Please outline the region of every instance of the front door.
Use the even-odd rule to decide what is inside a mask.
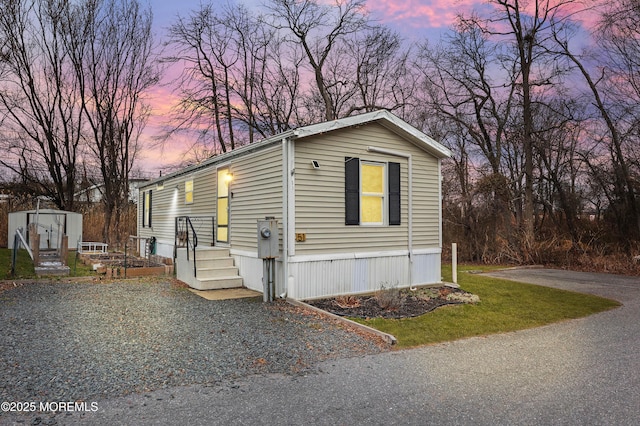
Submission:
[[[216,213],[217,235],[216,240],[220,243],[229,243],[229,216],[230,211],[229,206],[229,185],[231,176],[228,168],[220,168],[217,172],[217,209]]]

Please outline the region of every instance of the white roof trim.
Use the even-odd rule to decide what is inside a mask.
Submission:
[[[294,136],[298,138],[302,138],[321,134],[349,127],[368,123],[378,121],[390,130],[400,134],[410,140],[423,149],[431,153],[438,158],[447,158],[452,156],[452,152],[444,146],[417,129],[386,110],[380,110],[372,112],[307,126],[294,130]]]
[[[167,180],[215,164],[230,160],[246,152],[252,152],[287,138],[300,139],[354,126],[362,125],[372,122],[378,122],[386,128],[410,141],[420,148],[440,159],[451,157],[452,153],[449,149],[386,110],[379,110],[371,112],[302,127],[275,135],[268,138],[207,159],[200,163],[189,166],[164,176],[142,183],[139,188],[144,188],[154,185],[157,181]]]

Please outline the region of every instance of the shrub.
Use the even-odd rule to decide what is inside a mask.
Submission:
[[[402,297],[399,290],[395,287],[386,287],[382,284],[380,290],[376,291],[375,296],[374,296],[378,304],[382,309],[387,310],[394,310],[399,308],[402,304]]]

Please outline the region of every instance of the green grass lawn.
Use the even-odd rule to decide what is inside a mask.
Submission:
[[[16,267],[16,272],[15,279],[27,279],[36,278],[33,263],[26,250],[22,249],[18,251]],[[81,262],[75,262],[76,251],[70,251],[67,259],[70,270],[70,276],[87,276],[96,275],[90,266],[85,265]],[[11,271],[12,249],[0,249],[0,280],[11,279]]]
[[[514,331],[530,328],[565,320],[583,317],[620,306],[618,302],[600,297],[539,286],[508,281],[465,272],[471,270],[485,270],[481,265],[462,266],[458,270],[458,283],[463,289],[480,297],[480,303],[473,305],[459,305],[442,307],[420,317],[395,320],[375,318],[370,320],[354,319],[354,320],[395,336],[398,340],[398,347],[409,347],[453,340],[462,338]],[[451,269],[443,267],[444,281],[451,280]]]
[[[16,266],[16,274],[14,278],[18,279],[25,278],[30,278],[35,276],[33,263],[26,250],[22,249],[18,251]],[[11,273],[12,251],[11,249],[0,249],[0,279],[11,279]]]

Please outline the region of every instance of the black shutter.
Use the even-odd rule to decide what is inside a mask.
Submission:
[[[359,202],[360,198],[359,189],[359,159],[357,158],[345,157],[345,225],[359,225]]]
[[[148,227],[151,227],[152,225],[152,190],[149,190],[149,204],[148,208],[149,214],[148,223]]]
[[[144,190],[141,194],[142,204],[142,227],[144,228],[146,225],[146,209],[145,192]]]
[[[400,225],[401,221],[401,211],[400,204],[401,206],[400,179],[400,163],[388,163],[388,182],[389,204],[389,225]]]

